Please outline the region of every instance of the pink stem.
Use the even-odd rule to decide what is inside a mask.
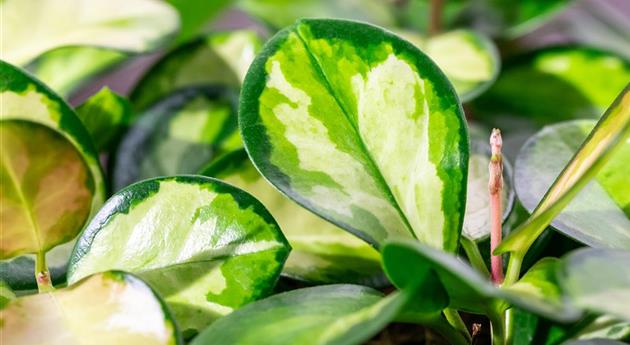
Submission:
[[[493,253],[496,247],[501,243],[502,235],[502,210],[501,197],[503,186],[503,180],[502,175],[503,167],[501,150],[502,144],[502,139],[500,129],[493,129],[490,139],[492,154],[489,166],[489,171],[490,175],[489,180],[490,212],[491,234],[490,233],[491,247],[491,253]],[[491,275],[492,281],[496,284],[500,284],[504,281],[503,264],[501,255],[491,255]]]

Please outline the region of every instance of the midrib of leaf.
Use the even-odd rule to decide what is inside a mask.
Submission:
[[[411,225],[407,217],[401,209],[389,185],[376,164],[374,159],[365,144],[356,125],[351,119],[347,111],[339,99],[339,98],[315,56],[311,51],[305,39],[300,33],[298,27],[296,26],[294,31],[302,43],[311,60],[311,62],[314,66],[316,71],[320,76],[323,79],[324,85],[330,93],[355,132],[355,134],[358,138],[360,148],[366,156],[371,169],[376,172],[376,178],[395,208],[408,230],[414,238],[417,238]]]
[[[20,184],[19,183],[15,173],[9,160],[5,159],[8,155],[3,146],[0,150],[2,158],[1,159],[3,165],[5,166],[12,184],[13,184],[20,200],[23,205],[23,211],[27,217],[31,226],[31,231],[33,238],[37,244],[38,248],[38,252],[41,252],[43,248],[42,239],[40,235],[41,230],[34,216],[33,212],[32,207],[28,202],[25,197]]]

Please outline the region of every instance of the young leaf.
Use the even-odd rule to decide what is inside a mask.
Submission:
[[[495,254],[518,251],[523,251],[529,247],[551,222],[569,203],[577,194],[605,165],[627,142],[630,135],[630,83],[621,93],[602,117],[562,172],[556,179],[534,211],[531,217],[508,236],[495,251]],[[625,243],[607,243],[607,245],[615,247],[620,246],[625,247]]]
[[[230,32],[217,33],[206,36],[182,46],[167,54],[147,72],[132,92],[131,99],[135,109],[139,110],[144,109],[176,90],[191,86],[198,86],[206,84],[223,84],[238,88],[249,66],[262,44],[260,37],[252,30],[239,30]]]
[[[313,212],[376,245],[394,237],[414,237],[437,248],[454,251],[457,245],[464,212],[468,155],[468,137],[462,111],[452,86],[433,62],[411,44],[379,28],[357,22],[312,19],[300,21],[277,34],[263,49],[252,65],[244,82],[240,107],[240,127],[248,153],[261,173],[284,193]]]
[[[585,248],[571,253],[563,259],[562,265],[558,271],[558,279],[564,291],[574,304],[590,311],[617,316],[623,320],[630,321],[630,264],[630,252],[622,250],[600,249]]]
[[[217,157],[221,154],[243,146],[237,129],[236,96],[230,89],[214,86],[184,88],[174,93],[137,116],[137,119],[123,137],[119,144],[115,155],[112,182],[114,190],[119,190],[134,182],[151,177],[195,173],[212,159]]]
[[[627,180],[630,175],[630,142],[621,142],[617,152],[594,178],[566,207],[550,224],[558,230],[574,239],[594,247],[613,247],[630,249],[630,185]],[[574,120],[546,127],[530,139],[521,150],[516,161],[515,184],[519,199],[529,212],[533,211],[553,182],[595,126],[596,122],[589,120]]]
[[[130,103],[123,97],[110,90],[107,86],[99,91],[99,92],[92,96],[76,109],[77,114],[94,139],[94,142],[98,150],[105,150],[114,144],[124,129],[130,123],[133,114]]]
[[[216,180],[199,176],[178,176],[147,180],[130,186],[114,195],[94,218],[81,235],[69,263],[68,282],[72,283],[93,273],[116,269],[137,273],[164,298],[184,331],[200,330],[218,317],[270,293],[279,275],[290,248],[276,223],[261,203],[245,192]]]
[[[127,344],[166,345],[182,344],[175,325],[168,311],[159,298],[147,285],[137,278],[124,272],[111,271],[89,277],[73,286],[52,292],[21,297],[12,301],[0,310],[0,329],[2,336],[3,345],[42,344],[53,345],[79,344],[88,342],[95,345]]]
[[[98,159],[89,135],[71,108],[59,97],[39,82],[18,68],[0,61],[0,111],[1,165],[2,185],[1,201],[2,224],[0,258],[5,259],[27,253],[36,253],[41,255],[58,244],[71,240],[81,229],[92,210],[99,208],[105,195],[103,179]]]
[[[302,208],[280,193],[260,175],[249,159],[245,150],[241,149],[228,154],[201,171],[202,175],[215,177],[251,193],[266,206],[279,224],[292,247],[292,251],[283,269],[283,275],[313,283],[355,283],[375,285],[381,285],[383,280],[379,253],[365,242]]]
[[[100,2],[85,0],[73,0],[61,1],[51,0],[37,1],[5,0],[0,3],[0,10],[3,14],[3,30],[12,33],[3,38],[1,59],[15,64],[24,65],[43,53],[58,47],[82,45],[103,47],[132,52],[145,52],[158,47],[179,28],[177,14],[171,7],[160,2],[148,0],[115,0]]]
[[[408,291],[396,292],[386,297],[376,290],[356,285],[330,285],[300,289],[283,293],[253,303],[217,321],[195,338],[191,345],[233,344],[264,344],[268,345],[311,344],[345,345],[360,344],[367,340],[394,319],[413,295]]]

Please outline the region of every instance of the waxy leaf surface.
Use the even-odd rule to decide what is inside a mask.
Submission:
[[[279,294],[251,304],[217,321],[203,332],[193,341],[191,345],[207,345],[232,344],[236,345],[263,344],[269,345],[312,344],[345,345],[362,344],[392,321],[413,295],[410,291],[396,292],[386,297],[379,292],[370,288],[354,285],[329,285],[300,289]]]
[[[468,156],[468,136],[458,99],[448,80],[431,60],[411,44],[379,28],[356,22],[314,19],[300,21],[277,34],[263,49],[250,68],[244,83],[240,107],[240,127],[247,150],[254,163],[264,176],[286,195],[326,219],[376,245],[394,237],[414,237],[437,248],[454,251],[457,245],[464,213]]]
[[[237,128],[236,94],[229,89],[208,86],[183,89],[174,93],[137,116],[133,124],[120,141],[115,155],[112,182],[114,190],[119,190],[134,182],[151,177],[195,173],[213,159],[236,148],[243,147]]]
[[[40,55],[55,48],[67,46],[97,46],[132,52],[144,52],[156,48],[178,29],[179,23],[176,11],[162,2],[153,0],[119,0],[101,1],[79,0],[43,0],[39,1],[5,0],[0,3],[0,10],[3,14],[2,30],[11,34],[3,38],[1,59],[19,65],[25,65]]]
[[[52,292],[20,297],[10,302],[0,310],[0,328],[3,345],[41,344],[46,345],[88,344],[93,345],[130,344],[157,345],[177,345],[182,343],[175,325],[169,313],[157,295],[142,281],[128,273],[112,271],[91,276],[69,287]]]
[[[112,91],[106,86],[97,93],[92,96],[76,109],[77,114],[86,128],[90,133],[98,150],[105,150],[115,143],[120,136],[123,130],[130,124],[133,113],[130,104],[128,100]]]
[[[183,331],[200,330],[217,318],[247,303],[266,296],[273,288],[289,252],[290,248],[276,223],[261,203],[245,192],[217,180],[199,176],[179,176],[147,180],[130,186],[114,195],[94,218],[81,235],[70,260],[67,279],[71,283],[91,274],[114,269],[136,273],[154,288],[166,301]]]
[[[352,283],[374,285],[381,285],[383,280],[379,253],[367,243],[304,209],[280,193],[262,177],[252,164],[244,150],[240,149],[223,157],[202,171],[203,175],[214,177],[238,187],[252,194],[264,204],[279,224],[292,249],[283,270],[283,274],[290,277],[316,283]]]

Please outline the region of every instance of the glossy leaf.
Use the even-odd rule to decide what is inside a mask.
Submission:
[[[437,250],[417,242],[407,240],[387,242],[382,250],[384,268],[391,281],[398,287],[403,287],[408,283],[410,271],[417,277],[433,270],[448,296],[448,307],[475,313],[487,313],[505,303],[511,304],[551,319],[566,321],[574,320],[579,316],[579,312],[565,302],[559,287],[553,278],[557,267],[557,259],[547,258],[540,261],[519,281],[508,288],[498,289],[485,277],[454,255]]]
[[[158,1],[148,0],[116,0],[101,2],[85,0],[52,0],[38,1],[6,0],[0,3],[0,10],[3,14],[2,29],[12,34],[3,38],[1,59],[15,64],[24,65],[46,52],[58,47],[83,45],[103,47],[132,52],[145,52],[160,46],[162,42],[177,30],[179,23],[176,12],[169,6]]]
[[[2,200],[1,204],[2,223],[0,259],[5,259],[27,253],[43,253],[61,243],[71,240],[81,229],[92,210],[99,207],[104,197],[104,186],[98,158],[88,133],[70,107],[60,98],[42,84],[19,69],[0,61],[0,112],[1,164],[0,173],[2,177]]]
[[[602,117],[562,172],[556,179],[528,220],[513,231],[503,241],[495,252],[500,253],[510,252],[527,249],[552,221],[588,183],[591,179],[595,177],[617,152],[621,151],[630,136],[630,85],[628,85]],[[625,247],[625,241],[621,243],[605,243],[609,246],[618,247]]]
[[[208,84],[223,84],[235,87],[239,87],[249,66],[262,44],[260,37],[252,30],[238,30],[237,31],[218,33],[206,36],[178,48],[167,54],[149,70],[134,89],[131,98],[135,109],[144,109],[173,92],[191,86],[198,86]]]
[[[566,207],[550,224],[563,233],[590,246],[601,247],[613,247],[630,249],[630,185],[627,180],[630,175],[630,141],[620,143],[620,148],[596,176]],[[516,161],[515,186],[521,203],[532,213],[553,182],[594,127],[597,122],[589,120],[574,120],[546,127],[529,140],[521,150]]]
[[[285,194],[317,214],[377,245],[392,237],[414,237],[435,247],[451,251],[456,249],[464,213],[468,154],[468,138],[461,108],[450,84],[432,61],[409,43],[381,29],[365,24],[348,21],[315,19],[300,21],[276,35],[264,48],[252,65],[244,82],[240,107],[240,127],[247,150],[254,163],[264,176]]]
[[[41,344],[52,345],[80,344],[88,342],[93,345],[104,345],[119,344],[174,345],[182,343],[175,326],[168,311],[155,293],[143,282],[130,274],[112,271],[92,276],[72,286],[53,292],[21,297],[14,300],[0,310],[0,327],[3,345]]]
[[[630,322],[630,264],[630,252],[622,250],[598,249],[585,248],[571,253],[563,259],[563,264],[558,275],[558,279],[563,289],[571,300],[576,305],[592,312],[613,315]]]
[[[594,49],[577,47],[559,47],[539,50],[507,61],[506,66],[494,85],[474,103],[475,116],[503,129],[522,128],[525,122],[532,126],[538,126],[564,120],[579,118],[597,119],[625,86],[630,78],[630,62],[615,54]]]
[[[110,90],[108,87],[105,87],[92,96],[76,109],[77,114],[94,139],[94,142],[98,150],[105,150],[114,144],[131,121],[133,114],[130,103],[123,97]]]
[[[200,330],[218,317],[270,293],[279,275],[290,248],[276,223],[263,205],[251,196],[236,188],[216,180],[199,176],[178,176],[148,180],[132,185],[114,195],[94,218],[81,235],[70,260],[67,282],[72,283],[93,273],[116,269],[137,273],[165,299],[183,331]]]
[[[268,345],[311,344],[329,344],[341,345],[360,344],[367,340],[392,321],[413,295],[408,292],[397,292],[385,297],[378,291],[365,287],[353,285],[329,285],[295,290],[279,294],[251,304],[217,321],[203,332],[193,341],[191,345],[238,344],[264,344]]]
[[[382,273],[379,253],[367,243],[302,208],[280,193],[259,174],[249,159],[245,150],[241,149],[228,154],[203,170],[201,174],[217,178],[249,192],[264,204],[277,221],[292,247],[292,251],[283,269],[283,274],[293,278],[315,283],[354,283],[378,285]]]
[[[146,178],[179,174],[195,173],[213,159],[236,148],[242,147],[240,136],[237,131],[236,96],[233,91],[219,87],[209,86],[183,89],[171,95],[138,115],[136,120],[120,141],[115,155],[112,179],[114,189],[119,190],[132,183]]]

